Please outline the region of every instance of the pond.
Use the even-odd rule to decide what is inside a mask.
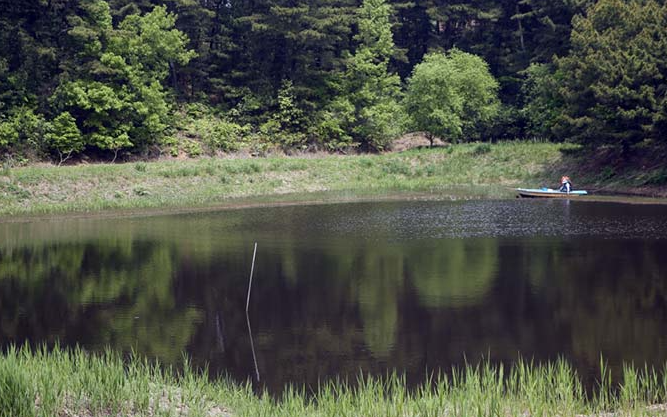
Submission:
[[[598,375],[601,354],[617,375],[623,362],[662,367],[667,360],[667,205],[640,205],[605,202],[529,200],[474,200],[470,201],[396,201],[284,206],[136,217],[52,219],[0,224],[0,343],[80,345],[90,350],[132,351],[178,367],[185,351],[196,366],[207,366],[212,376],[226,374],[239,381],[260,378],[257,385],[278,393],[286,383],[313,385],[331,378],[355,378],[362,372],[379,376],[395,370],[406,375],[408,383],[423,382],[427,374],[486,359],[509,364],[520,356],[540,362],[565,357],[588,382]],[[258,245],[248,317],[252,333],[250,337],[245,308],[254,241]]]

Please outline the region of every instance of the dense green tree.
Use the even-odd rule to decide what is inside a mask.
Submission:
[[[410,79],[405,100],[406,112],[410,116],[413,129],[425,132],[432,144],[435,137],[453,141],[469,140],[479,138],[481,125],[492,121],[498,111],[499,102],[497,97],[498,83],[490,73],[487,64],[479,57],[455,49],[446,54],[434,53],[425,56],[424,61],[416,66]]]
[[[397,53],[390,65],[395,68],[402,79],[408,77],[414,65],[421,61],[428,50],[432,27],[431,20],[426,11],[428,0],[416,0],[408,2],[395,0],[390,2],[395,11],[393,30]]]
[[[194,54],[184,48],[187,40],[184,34],[174,28],[175,16],[168,13],[164,7],[157,7],[144,16],[129,15],[114,29],[108,4],[100,0],[87,0],[81,4],[81,15],[71,16],[69,34],[73,43],[74,56],[70,62],[77,65],[67,69],[53,98],[56,108],[69,111],[76,119],[88,144],[103,150],[113,150],[115,159],[118,151],[124,147],[143,146],[157,142],[164,134],[169,113],[169,104],[161,82],[168,76],[171,61],[186,64]]]
[[[389,144],[390,140],[398,136],[402,129],[402,110],[399,104],[401,94],[400,87],[400,79],[398,75],[389,73],[389,61],[394,53],[394,45],[390,22],[391,6],[383,0],[365,0],[359,10],[359,33],[354,37],[358,44],[355,54],[349,57],[337,99],[329,107],[325,117],[328,128],[333,123],[338,123],[337,129],[349,135],[357,142],[371,149],[382,150]],[[333,128],[328,134],[335,133]],[[331,121],[332,115],[335,121]]]
[[[72,0],[54,0],[46,2],[37,0],[22,0],[20,1],[3,1],[0,5],[0,113],[11,112],[13,107],[29,106],[40,113],[48,110],[48,97],[56,84],[63,44],[63,28],[67,25],[65,15],[73,10]]]
[[[606,143],[622,146],[626,150],[633,144],[645,139],[665,140],[664,130],[667,126],[667,41],[667,5],[651,0],[645,1],[600,0],[589,9],[586,16],[577,16],[573,19],[572,46],[570,55],[558,60],[558,69],[563,72],[561,93],[565,104],[562,122],[564,135],[587,145]]]
[[[407,77],[414,66],[419,63],[427,50],[448,50],[454,47],[481,56],[489,65],[490,69],[500,83],[500,94],[504,102],[517,106],[520,98],[521,73],[532,62],[550,62],[554,54],[564,55],[569,47],[570,20],[572,16],[584,10],[587,0],[498,0],[450,1],[420,0],[408,3],[394,0],[398,11],[395,41],[398,47],[404,50],[407,62],[399,61],[395,63],[403,77]]]
[[[68,159],[74,153],[81,152],[84,148],[85,144],[83,138],[74,118],[67,112],[63,112],[54,119],[50,130],[45,136],[49,147],[57,152],[59,157],[59,165]]]
[[[0,118],[0,150],[12,149],[17,150],[26,155],[30,155],[39,157],[44,149],[44,136],[50,130],[50,125],[41,114],[35,112],[31,107],[24,106],[14,108],[4,118]]]
[[[556,73],[554,66],[550,64],[531,64],[525,72],[526,78],[522,86],[522,90],[524,105],[521,112],[527,121],[527,133],[533,137],[548,139],[555,139],[553,131],[558,122],[563,106],[563,101],[561,96],[558,91],[561,82],[558,78],[563,76],[561,72]]]
[[[511,18],[516,21],[519,32],[521,49],[527,52],[527,57],[531,62],[546,63],[551,61],[554,55],[564,56],[569,50],[569,37],[571,29],[571,19],[576,14],[584,12],[587,6],[594,2],[590,0],[521,0],[516,5],[516,13]]]
[[[161,140],[170,129],[173,110],[186,108],[186,102],[197,102],[207,109],[206,120],[220,120],[243,129],[244,139],[225,139],[224,149],[235,149],[256,140],[262,145],[303,148],[314,141],[330,149],[360,146],[364,149],[381,149],[401,131],[400,112],[396,104],[401,94],[397,74],[405,80],[427,54],[454,48],[483,58],[497,82],[502,105],[492,124],[493,111],[477,114],[468,97],[461,101],[466,117],[459,117],[456,103],[433,127],[451,138],[501,138],[528,135],[560,139],[571,138],[586,143],[619,143],[626,147],[644,139],[660,139],[667,119],[664,95],[665,60],[664,7],[662,0],[611,2],[600,0],[585,17],[574,18],[575,31],[570,38],[572,17],[585,11],[594,0],[413,0],[363,1],[341,0],[107,0],[5,0],[0,7],[0,145],[2,152],[38,157],[56,153],[54,132],[65,127],[59,115],[68,112],[75,122],[67,132],[79,131],[87,152],[115,155],[122,149],[140,152]],[[193,141],[205,136],[204,132],[194,132]],[[554,64],[553,56],[565,57]]]
[[[306,138],[303,127],[305,123],[303,111],[298,107],[295,96],[293,83],[289,80],[284,80],[281,88],[278,92],[278,101],[277,108],[272,115],[269,120],[260,127],[262,134],[266,135],[266,141],[277,143],[288,149],[291,148],[302,148],[305,144]]]
[[[297,106],[310,114],[322,106],[334,93],[328,83],[334,75],[344,69],[343,55],[349,48],[351,29],[354,19],[354,3],[350,0],[323,0],[315,2],[302,0],[261,0],[242,4],[242,15],[236,17],[238,32],[233,36],[238,39],[232,52],[233,57],[226,83],[235,87],[229,90],[231,95],[238,97],[235,104],[245,106],[254,100],[263,112],[277,110],[277,94],[286,79],[291,81]]]

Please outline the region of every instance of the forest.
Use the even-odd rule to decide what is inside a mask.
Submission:
[[[288,152],[310,150],[338,152],[386,150],[393,140],[407,132],[423,132],[432,144],[435,137],[450,142],[526,139],[578,143],[589,149],[612,148],[625,155],[638,147],[649,148],[665,146],[667,125],[667,4],[662,0],[356,0],[0,0],[0,157],[16,163],[45,159],[59,164],[83,156],[112,161],[128,158],[186,154],[190,156],[247,150],[255,154],[277,149]]]

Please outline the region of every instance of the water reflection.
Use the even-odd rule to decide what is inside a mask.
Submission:
[[[410,381],[422,381],[426,370],[444,369],[488,355],[494,360],[510,362],[520,354],[542,360],[565,356],[585,375],[595,375],[601,352],[617,370],[623,360],[660,365],[667,359],[667,214],[666,207],[552,202],[498,201],[447,202],[417,202],[290,207],[110,220],[75,220],[0,225],[0,342],[81,344],[90,349],[134,350],[168,364],[178,364],[185,350],[197,365],[208,363],[212,373],[225,372],[242,381],[255,375],[245,308],[253,241],[259,242],[249,314],[262,382],[276,391],[286,382],[315,384],[322,378],[358,375],[359,371],[382,374],[391,368],[406,372]]]

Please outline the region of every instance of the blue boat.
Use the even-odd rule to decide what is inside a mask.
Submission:
[[[561,191],[544,187],[537,189],[531,189],[517,188],[518,196],[524,198],[576,198],[587,195],[589,193],[584,190],[579,190],[567,192]]]

